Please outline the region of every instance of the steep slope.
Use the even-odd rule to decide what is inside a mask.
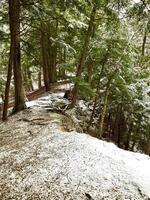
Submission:
[[[83,199],[104,200],[146,200],[150,199],[150,158],[145,155],[130,152],[120,149],[113,144],[102,141],[85,134],[77,133],[75,126],[78,121],[74,123],[73,120],[77,120],[70,114],[74,114],[73,110],[69,112],[70,118],[54,112],[49,112],[54,108],[59,110],[59,106],[66,106],[68,102],[62,98],[63,92],[56,94],[50,94],[35,101],[26,103],[31,108],[10,117],[8,122],[0,123],[0,200],[6,200],[10,199],[19,200],[78,200]]]
[[[150,158],[144,155],[130,152],[119,149],[114,144],[105,142],[84,134],[78,133],[74,131],[70,132],[66,132],[63,125],[73,127],[70,120],[62,115],[54,113],[50,113],[45,110],[39,109],[30,109],[20,113],[10,118],[9,122],[0,124],[1,153],[0,154],[0,189],[1,187],[0,196],[1,200],[13,199],[18,200],[24,200],[43,199],[41,200],[56,199],[61,200],[66,199],[70,200],[91,199],[97,200],[106,199],[113,200],[117,199],[122,200],[128,199],[137,200],[150,199]]]

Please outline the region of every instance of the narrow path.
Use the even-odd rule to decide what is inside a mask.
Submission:
[[[45,86],[42,86],[42,87],[36,90],[26,93],[26,97],[28,101],[31,101],[36,99],[42,96],[46,91]],[[69,83],[71,82],[69,80],[65,80],[60,82],[54,83],[51,84],[51,88],[50,92],[64,91],[66,89],[59,89],[58,86]],[[10,108],[14,106],[14,98],[11,98],[9,102],[8,108]],[[0,104],[0,112],[1,112],[3,108],[3,104],[4,103]]]

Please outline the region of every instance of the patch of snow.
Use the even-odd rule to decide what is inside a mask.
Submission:
[[[59,108],[60,105],[66,105],[70,103],[68,100],[63,98],[65,92],[50,93],[34,101],[26,102],[27,106],[35,109],[28,109],[11,118],[4,124],[0,124],[0,137],[1,141],[0,162],[0,200],[12,199],[31,200],[35,199],[40,200],[73,200],[86,200],[90,199],[95,200],[148,200],[150,197],[150,158],[145,155],[131,152],[120,149],[113,144],[102,141],[85,134],[78,133],[74,131],[70,132],[66,132],[61,129],[62,124],[61,120],[62,116],[56,113],[50,113],[43,108]],[[82,99],[75,108],[65,111],[76,124],[80,124],[80,118],[77,118],[76,111],[85,115],[90,109]],[[8,127],[3,130],[4,126]],[[43,111],[45,112],[43,116]]]
[[[87,106],[86,106],[84,101],[82,100],[81,99],[78,103],[78,105],[81,109],[82,108],[83,111],[87,111]]]
[[[3,101],[1,97],[0,98],[0,104],[4,102]]]
[[[3,147],[0,155],[1,165],[1,173],[0,175],[2,188],[0,200],[5,200],[10,198],[15,199],[23,199],[21,200],[31,199],[56,200],[72,199],[79,200],[89,199],[98,200],[102,199],[113,200],[120,199],[141,200],[148,199],[150,196],[150,159],[148,156],[137,153],[128,152],[120,149],[113,144],[102,141],[85,134],[78,133],[74,131],[69,133],[60,131],[58,125],[53,121],[47,126],[35,137],[31,138],[18,149],[17,148],[11,149],[9,145]]]
[[[44,96],[32,101],[27,101],[26,104],[27,107],[32,107],[30,108],[39,107],[43,108],[46,107],[54,107],[54,104],[57,103],[57,104],[61,102],[65,102],[63,101],[67,102],[66,98],[65,100],[64,98],[63,100],[64,92],[52,93],[48,92],[46,96]]]
[[[61,89],[64,90],[62,89],[68,90],[72,88],[74,84],[70,83],[65,83],[67,84],[64,84],[57,86],[57,89]]]

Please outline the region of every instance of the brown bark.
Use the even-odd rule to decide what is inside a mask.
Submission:
[[[54,83],[57,82],[57,72],[56,68],[57,60],[57,44],[51,41],[50,37],[57,38],[58,27],[58,23],[57,20],[54,24],[54,25],[50,23],[47,24],[47,50],[48,64],[49,66],[48,67],[49,79],[50,83]],[[49,27],[51,27],[51,31],[50,29]]]
[[[81,53],[79,63],[77,67],[76,78],[79,79],[81,78],[81,76],[85,62],[86,56],[87,53],[90,40],[91,37],[93,32],[93,27],[95,18],[96,10],[96,4],[95,4],[92,9],[89,23],[88,29],[86,34],[84,43],[82,52]],[[79,85],[76,81],[73,91],[72,107],[74,107],[76,103],[77,99],[77,97],[79,89]]]
[[[113,124],[112,129],[112,139],[116,144],[118,140],[118,134],[117,125],[119,117],[120,107],[120,105],[118,105],[115,113],[117,115],[115,115]]]
[[[97,102],[99,95],[100,84],[100,80],[103,74],[105,65],[109,56],[110,50],[111,49],[108,49],[106,54],[102,60],[101,63],[102,63],[102,67],[98,78],[98,81],[96,89],[96,95],[94,99],[94,103],[92,113],[90,117],[90,118],[87,128],[87,132],[88,132],[91,125],[92,124],[96,109]]]
[[[25,109],[25,104],[24,91],[22,75],[21,66],[21,60],[20,41],[20,0],[9,0],[9,5],[10,19],[10,23],[11,37],[13,41],[13,67],[14,77],[15,95],[15,101],[14,112],[16,112]]]
[[[7,75],[7,80],[5,88],[5,95],[4,99],[3,112],[2,120],[4,121],[7,120],[7,113],[9,101],[9,96],[10,86],[12,74],[13,62],[12,64],[13,56],[13,43],[11,38],[10,54],[9,57],[9,61]]]
[[[141,56],[139,60],[139,66],[143,65],[142,64],[145,53],[145,48],[147,40],[147,29],[149,27],[146,27],[146,29],[145,29],[143,38],[141,52]],[[147,26],[148,26],[148,25],[147,24]]]
[[[13,64],[13,49],[14,49],[13,45],[14,41],[13,43],[13,37],[11,33],[11,40],[10,47],[9,60],[7,72],[7,80],[5,88],[5,95],[4,99],[3,112],[2,120],[4,121],[7,120],[7,113],[9,102],[9,96],[10,86],[12,74]],[[10,32],[13,32],[13,27],[10,23]],[[9,21],[12,19],[10,19],[11,17],[10,8],[9,11]]]
[[[41,88],[42,84],[41,73],[41,66],[38,73],[38,88]]]
[[[89,63],[88,64],[88,69],[87,73],[86,80],[90,85],[91,82],[94,68],[94,62],[90,59]]]
[[[33,91],[34,89],[32,81],[32,73],[30,69],[31,68],[28,68],[27,73],[28,77],[29,87],[30,91]]]
[[[66,52],[65,48],[61,48],[60,51],[58,61],[59,59],[59,66],[58,70],[59,70],[57,77],[58,78],[59,77],[61,79],[66,79],[67,76],[66,75],[65,67],[66,61]]]
[[[58,82],[57,81],[57,73],[56,68],[57,54],[57,45],[53,45],[50,41],[49,44],[49,49],[50,47],[49,52],[49,58],[48,56],[49,64],[48,71],[49,75],[49,79],[50,83]]]
[[[130,144],[131,135],[133,127],[133,124],[130,124],[129,131],[128,129],[127,136],[125,144],[125,150],[129,150]]]
[[[110,86],[108,84],[108,87],[107,87],[104,99],[104,104],[102,109],[102,113],[100,113],[98,123],[99,121],[99,126],[98,130],[97,135],[100,139],[101,137],[102,139],[103,133],[104,122],[107,110],[108,103],[109,89]]]
[[[112,140],[119,146],[120,146],[121,138],[122,135],[124,131],[123,130],[124,116],[122,110],[122,104],[121,104],[119,105],[118,105],[116,113],[116,115],[114,123],[113,132],[113,136]]]
[[[10,50],[9,62],[8,66],[7,79],[5,91],[4,105],[3,108],[3,115],[2,119],[5,120],[7,119],[7,112],[9,101],[9,95],[10,85],[12,74],[12,68],[14,72],[14,76],[15,96],[15,102],[14,111],[18,111],[24,109],[25,107],[24,93],[22,79],[21,69],[20,52],[20,4],[19,0],[15,1],[11,0],[9,0],[9,22],[11,39]]]
[[[149,137],[146,147],[145,153],[148,155],[150,155],[150,137]]]
[[[91,124],[92,124],[96,109],[97,102],[99,95],[99,89],[101,76],[103,72],[104,65],[103,64],[101,72],[99,76],[96,90],[96,95],[94,99],[94,103],[92,112],[90,118],[87,128],[87,133],[89,131]]]
[[[145,54],[145,48],[147,37],[147,30],[145,30],[143,39],[142,48],[142,58]]]
[[[55,44],[51,41],[51,37],[54,38],[58,37],[57,36],[57,22],[55,27],[50,23],[46,22],[46,23],[41,22],[41,51],[43,75],[44,83],[47,91],[50,90],[50,83],[58,82],[57,81],[57,73],[56,69],[57,55],[57,45]],[[51,26],[51,30],[50,28]]]
[[[48,66],[47,53],[46,46],[45,41],[46,43],[45,27],[43,23],[41,23],[41,58],[42,56],[41,63],[43,71],[43,74],[44,84],[47,92],[48,91],[50,90],[50,83],[48,71]]]

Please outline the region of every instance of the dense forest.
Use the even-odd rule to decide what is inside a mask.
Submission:
[[[1,120],[9,120],[9,112],[10,102],[14,101],[12,113],[26,109],[27,94],[44,87],[46,91],[51,91],[51,88],[54,83],[67,80],[72,83],[72,87],[68,94],[70,101],[70,105],[68,109],[74,108],[79,100],[83,100],[91,110],[90,115],[88,115],[88,123],[83,127],[85,132],[98,138],[113,142],[123,149],[143,152],[150,154],[150,0],[46,0],[0,0],[0,81],[1,109]]]

